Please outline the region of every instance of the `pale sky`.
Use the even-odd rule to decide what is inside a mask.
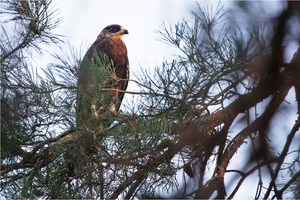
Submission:
[[[168,57],[175,52],[173,48],[158,40],[159,34],[155,32],[160,30],[163,22],[174,24],[184,17],[188,17],[190,13],[190,6],[196,6],[195,1],[191,0],[180,1],[172,0],[155,0],[147,1],[131,0],[127,1],[105,0],[106,1],[92,0],[83,1],[77,0],[68,1],[54,0],[53,5],[60,10],[60,16],[64,16],[57,32],[66,36],[66,40],[73,45],[78,46],[82,43],[88,47],[92,44],[102,29],[108,25],[113,24],[119,24],[123,26],[129,31],[129,35],[125,35],[123,39],[127,47],[131,70],[135,70],[136,67],[143,65],[149,65],[160,64],[163,59]]]

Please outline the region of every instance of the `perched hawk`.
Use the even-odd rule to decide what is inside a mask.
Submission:
[[[110,25],[104,28],[98,36],[96,40],[87,51],[81,63],[78,74],[77,108],[77,124],[81,125],[87,122],[89,123],[97,123],[101,120],[107,120],[107,113],[117,113],[119,109],[124,96],[124,92],[127,87],[129,75],[129,64],[127,54],[127,49],[121,37],[129,32],[123,27],[115,24],[114,25]]]

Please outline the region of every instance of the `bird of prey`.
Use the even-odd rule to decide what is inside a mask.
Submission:
[[[101,120],[107,120],[107,113],[117,113],[119,109],[124,96],[124,92],[127,88],[129,75],[129,64],[126,46],[122,40],[122,36],[129,33],[125,28],[117,24],[113,24],[104,28],[98,36],[96,40],[87,51],[80,65],[78,73],[77,98],[77,125],[89,124],[89,126],[93,123],[97,124]]]

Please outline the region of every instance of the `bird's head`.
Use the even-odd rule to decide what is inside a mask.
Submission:
[[[122,39],[122,37],[124,34],[128,34],[128,30],[127,30],[123,27],[119,25],[115,24],[111,25],[110,25],[106,27],[101,31],[100,35],[104,36],[105,37],[113,37],[117,39]]]

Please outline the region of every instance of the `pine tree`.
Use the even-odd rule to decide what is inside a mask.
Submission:
[[[299,26],[299,5],[294,2],[281,2],[285,6],[274,20],[262,20],[261,24],[248,22],[242,27],[230,21],[228,12],[220,5],[214,11],[198,5],[197,10],[192,13],[191,20],[183,20],[174,25],[165,25],[159,32],[163,41],[180,50],[180,54],[174,57],[172,62],[165,61],[150,74],[146,71],[140,73],[134,82],[140,86],[140,92],[126,92],[138,96],[136,105],[128,105],[121,113],[110,116],[110,124],[97,129],[90,136],[85,129],[79,129],[76,124],[77,69],[81,62],[81,54],[71,48],[71,55],[64,56],[61,52],[56,53],[57,63],[49,64],[42,75],[31,69],[31,52],[43,53],[42,44],[59,45],[62,37],[53,33],[53,29],[58,26],[60,21],[50,0],[24,1],[10,1],[1,2],[2,37],[0,41],[1,47],[1,196],[8,198],[96,198],[100,199],[117,198],[158,198],[162,197],[183,198],[209,198],[216,192],[216,198],[234,198],[237,192],[242,190],[246,179],[255,178],[252,198],[284,198],[291,190],[298,197],[300,170],[299,154],[300,150],[299,142],[300,84],[300,47],[289,62],[284,61],[288,39],[299,40],[299,36],[295,36],[291,22]],[[250,12],[254,5],[243,2],[238,4],[237,10],[242,8],[251,21]],[[277,119],[288,115],[295,117],[293,122]],[[282,147],[275,146],[278,137],[282,140]],[[238,160],[240,165],[231,164]],[[284,130],[278,130],[284,125]]]

